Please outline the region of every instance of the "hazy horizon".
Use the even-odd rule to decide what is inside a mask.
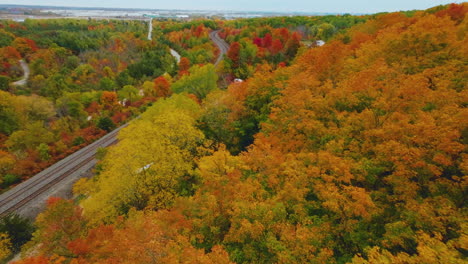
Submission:
[[[229,11],[284,12],[323,13],[368,13],[387,12],[418,9],[426,9],[438,5],[452,3],[459,3],[464,1],[426,0],[419,0],[409,1],[405,0],[383,1],[358,0],[350,2],[343,0],[317,1],[311,1],[295,0],[285,1],[273,0],[269,1],[263,0],[258,1],[244,0],[232,1],[200,0],[196,2],[187,0],[169,1],[136,0],[132,1],[116,0],[105,1],[79,0],[69,3],[57,0],[33,1],[35,0],[3,0],[0,4],[17,5],[52,6],[61,7],[96,8],[125,8],[148,9],[206,10]]]

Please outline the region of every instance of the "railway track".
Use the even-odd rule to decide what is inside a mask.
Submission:
[[[14,188],[0,195],[0,216],[4,216],[8,214],[19,210],[29,204],[34,203],[36,198],[49,191],[55,186],[69,177],[79,172],[85,171],[94,166],[96,150],[100,147],[106,147],[115,144],[117,141],[116,136],[119,130],[128,125],[124,125],[106,135],[100,139],[70,155],[24,182],[18,185]]]

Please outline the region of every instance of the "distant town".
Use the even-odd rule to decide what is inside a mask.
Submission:
[[[12,5],[4,5],[0,4],[0,19],[11,19],[17,21],[23,21],[28,18],[32,19],[59,18],[65,17],[76,18],[87,18],[104,19],[108,18],[123,19],[143,19],[152,18],[171,19],[188,20],[200,18],[206,18],[211,19],[215,18],[222,19],[252,18],[282,16],[290,16],[329,15],[333,15],[328,13],[316,13],[296,12],[292,13],[272,12],[261,12],[209,10],[175,10],[153,9],[132,9],[110,8],[94,8],[72,7],[40,6]]]

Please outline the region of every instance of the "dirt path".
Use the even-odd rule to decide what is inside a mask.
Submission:
[[[13,85],[18,86],[22,86],[26,85],[28,79],[30,74],[30,70],[28,64],[22,59],[19,61],[22,68],[24,72],[23,77],[23,78],[17,81],[12,83]]]

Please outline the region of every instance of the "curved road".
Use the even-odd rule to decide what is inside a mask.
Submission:
[[[170,52],[172,56],[176,59],[177,63],[180,63],[181,56],[180,55],[178,52],[172,49],[170,49]],[[154,19],[150,18],[149,24],[148,35],[148,40],[152,41],[152,33],[153,29],[152,20]]]
[[[42,211],[48,198],[52,196],[57,196],[66,198],[69,194],[73,184],[77,180],[87,175],[97,162],[95,158],[96,150],[100,147],[106,147],[115,144],[117,140],[116,136],[120,130],[128,125],[127,123],[104,136],[100,139],[70,155],[24,182],[16,186],[12,189],[0,195],[0,217],[9,213],[14,212],[24,217],[33,218]]]
[[[219,33],[220,30],[215,30],[210,33],[210,38],[216,45],[219,48],[220,52],[220,53],[215,63],[215,67],[216,66],[222,61],[225,54],[227,54],[227,52],[229,49],[229,44],[225,42],[222,38],[220,38],[218,33]]]
[[[13,85],[17,86],[21,86],[26,85],[28,79],[30,74],[30,70],[28,65],[23,59],[19,60],[19,61],[24,73],[23,76],[23,78],[17,81],[12,83]]]
[[[177,63],[180,63],[181,57],[179,53],[171,48],[170,51],[171,55],[176,59]]]

